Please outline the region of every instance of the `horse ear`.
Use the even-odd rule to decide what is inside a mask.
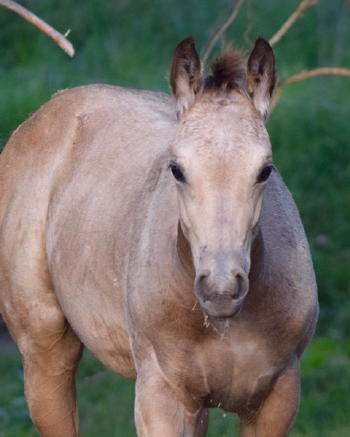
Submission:
[[[248,90],[251,97],[256,108],[260,113],[265,121],[269,113],[270,102],[276,80],[275,61],[273,51],[268,41],[262,38],[258,38],[256,41],[255,46],[248,60]]]
[[[170,76],[170,84],[176,100],[178,115],[182,114],[194,104],[195,97],[201,86],[201,66],[199,56],[196,50],[193,37],[190,36],[186,38],[178,44],[174,52]]]

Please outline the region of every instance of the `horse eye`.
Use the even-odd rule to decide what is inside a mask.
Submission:
[[[261,183],[266,181],[269,177],[271,173],[274,168],[274,166],[272,165],[269,165],[265,166],[259,175],[257,179],[257,183]]]
[[[182,171],[178,165],[174,162],[172,162],[174,161],[170,162],[169,167],[173,175],[177,181],[181,182],[185,182],[185,178]]]

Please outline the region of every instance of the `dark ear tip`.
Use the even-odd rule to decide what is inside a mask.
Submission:
[[[176,46],[176,50],[182,50],[188,48],[194,48],[195,44],[195,40],[194,40],[193,36],[189,36],[185,38]]]
[[[259,47],[264,48],[268,50],[272,50],[272,46],[270,45],[269,41],[262,37],[258,37],[256,40],[255,45],[255,47]]]
[[[184,38],[183,42],[186,42],[190,44],[194,44],[195,42],[194,37],[191,35],[187,36],[186,38]]]
[[[255,45],[248,60],[248,69],[254,71],[254,74],[256,74],[255,69],[258,68],[257,65],[260,61],[261,63],[264,58],[265,62],[268,60],[273,64],[275,63],[273,50],[269,42],[265,39],[259,36],[256,40]]]

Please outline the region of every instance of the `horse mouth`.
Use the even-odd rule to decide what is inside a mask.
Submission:
[[[224,319],[237,317],[240,313],[243,307],[244,299],[237,301],[231,299],[225,298],[214,300],[208,300],[204,301],[201,299],[199,299],[200,305],[203,311],[207,316],[218,319]]]

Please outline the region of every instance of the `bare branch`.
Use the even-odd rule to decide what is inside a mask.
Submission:
[[[269,41],[271,46],[277,43],[287,32],[290,28],[295,22],[301,16],[305,9],[315,6],[318,2],[318,0],[303,0],[299,5],[297,8],[285,22],[281,27]]]
[[[60,33],[44,21],[34,14],[14,1],[10,0],[0,0],[0,6],[4,6],[9,9],[13,11],[45,33],[51,38],[70,56],[73,57],[75,52],[72,44]]]
[[[205,51],[201,61],[203,66],[205,65],[208,59],[213,48],[220,38],[228,28],[234,21],[238,15],[239,11],[245,0],[238,0],[234,4],[232,12],[228,18],[223,24],[215,33],[209,42],[209,43]]]
[[[243,38],[247,46],[250,47],[254,45],[254,43],[251,39],[250,37],[250,33],[252,29],[252,0],[248,0],[247,5],[247,18],[246,16],[247,21],[247,25],[245,30],[243,34]]]
[[[322,75],[334,75],[341,76],[350,77],[350,69],[334,67],[326,67],[322,68],[319,68],[302,72],[291,76],[278,82],[276,88],[271,104],[271,113],[279,101],[281,97],[283,89],[286,85],[301,81],[314,77]]]
[[[350,69],[335,67],[322,67],[324,68],[319,68],[302,72],[289,77],[278,82],[277,87],[283,87],[289,84],[304,80],[310,78],[321,75],[336,75],[350,77]]]

